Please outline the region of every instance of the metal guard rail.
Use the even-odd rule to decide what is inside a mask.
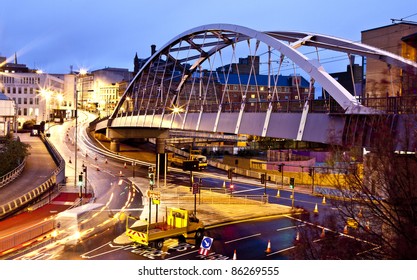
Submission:
[[[11,171],[1,177],[0,178],[0,188],[4,187],[6,185],[11,182],[19,176],[22,172],[26,164],[26,160],[27,158],[25,157],[21,164]]]
[[[29,205],[40,198],[49,190],[57,184],[57,175],[65,169],[65,161],[50,141],[41,133],[41,138],[56,163],[58,167],[53,171],[50,177],[39,186],[27,193],[21,196],[10,202],[0,206],[0,220],[1,220],[15,213]]]

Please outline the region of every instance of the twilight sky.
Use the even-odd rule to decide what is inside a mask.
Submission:
[[[150,45],[155,44],[159,48],[180,33],[200,25],[216,23],[225,23],[241,25],[261,31],[306,31],[330,35],[356,41],[360,41],[361,31],[391,24],[391,18],[407,20],[417,22],[417,7],[416,0],[387,1],[375,0],[360,0],[340,1],[320,0],[316,1],[306,0],[258,0],[254,1],[244,0],[229,1],[225,0],[214,0],[202,1],[188,0],[182,1],[140,0],[0,0],[0,55],[13,58],[16,51],[19,63],[27,64],[29,68],[41,69],[49,73],[68,73],[72,64],[74,69],[85,68],[92,70],[108,67],[119,67],[133,70],[133,58],[136,52],[141,59],[150,56]]]

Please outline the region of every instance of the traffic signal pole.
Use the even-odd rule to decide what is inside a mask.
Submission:
[[[292,201],[292,209],[294,209],[294,199],[295,201],[294,195],[295,183],[295,179],[291,177],[290,180],[290,188],[292,189],[292,193],[291,197]]]
[[[154,181],[154,171],[152,167],[149,167],[148,170],[148,177],[150,181],[149,182],[150,191],[154,190],[153,189]],[[150,225],[151,221],[151,212],[152,200],[152,196],[150,193],[149,198],[149,218],[148,222]]]
[[[294,187],[292,190],[292,209],[294,209]]]

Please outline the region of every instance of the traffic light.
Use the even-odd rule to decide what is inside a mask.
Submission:
[[[290,189],[294,189],[295,185],[295,179],[294,178],[290,178]]]
[[[150,173],[149,176],[149,182],[150,186],[153,186],[155,182],[154,181],[154,173]]]
[[[83,180],[83,174],[79,174],[78,179],[79,184],[82,184]]]
[[[261,184],[264,184],[266,180],[266,174],[261,174]]]
[[[148,174],[149,182],[150,186],[153,186],[155,183],[155,176],[154,172],[153,167],[149,167],[148,170]]]
[[[229,168],[231,169],[228,169],[228,179],[232,179],[233,173],[233,169]]]
[[[280,164],[279,166],[278,164],[278,170],[281,174],[282,172],[282,167],[284,167]]]
[[[183,163],[183,171],[199,171],[199,161],[197,160],[184,160]]]
[[[313,169],[314,168],[310,167],[308,173],[309,171],[309,176],[312,177],[313,175]]]

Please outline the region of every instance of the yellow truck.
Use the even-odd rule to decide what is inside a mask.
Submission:
[[[192,150],[190,154],[189,158],[178,156],[173,153],[168,153],[168,162],[172,165],[170,166],[183,168],[184,166],[184,161],[198,161],[198,170],[202,170],[206,168],[207,168],[207,160],[206,156],[202,155],[201,154],[198,150]]]
[[[158,249],[162,249],[165,240],[171,238],[176,238],[183,239],[191,237],[198,239],[203,237],[204,228],[204,224],[194,215],[193,211],[180,208],[167,208],[168,213],[167,220],[163,222],[153,223],[150,224],[145,221],[140,220],[136,222],[130,227],[126,224],[126,234],[130,240],[138,244],[153,247]]]

